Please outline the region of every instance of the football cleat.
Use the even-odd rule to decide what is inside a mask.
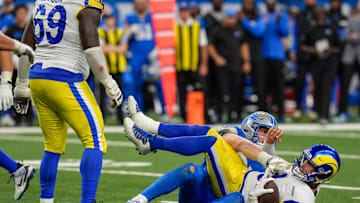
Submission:
[[[127,118],[124,119],[124,127],[126,134],[126,136],[131,142],[135,144],[136,148],[136,149],[139,153],[140,154],[145,155],[151,152],[152,151],[151,148],[150,143],[155,137],[155,136],[151,134],[146,132],[137,126],[135,125],[134,121],[127,117]]]
[[[128,112],[135,123],[138,127],[142,129],[151,133],[158,134],[158,131],[160,123],[161,122],[155,121],[144,114],[140,109],[134,97],[130,95],[128,98]]]
[[[27,189],[29,185],[29,181],[33,178],[35,171],[34,167],[29,165],[24,165],[20,164],[20,166],[16,171],[11,174],[11,178],[13,178],[14,179],[15,189],[14,199],[17,200],[21,199],[21,198]]]

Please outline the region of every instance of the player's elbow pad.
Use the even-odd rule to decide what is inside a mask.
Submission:
[[[104,83],[109,76],[109,74],[107,70],[106,65],[104,54],[100,46],[96,46],[98,47],[92,47],[85,50],[84,51],[86,58],[91,70],[97,79],[102,83]]]

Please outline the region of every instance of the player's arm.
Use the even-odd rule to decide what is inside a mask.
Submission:
[[[16,86],[14,90],[14,100],[16,112],[22,114],[26,114],[27,112],[30,101],[30,97],[29,81],[28,77],[29,75],[29,71],[30,67],[34,60],[35,54],[33,53],[33,49],[35,49],[35,40],[33,32],[33,22],[31,19],[26,26],[24,32],[22,39],[22,43],[34,54],[34,57],[28,57],[25,55],[20,56],[19,60],[18,73],[16,84]]]
[[[129,47],[128,45],[129,39],[132,33],[131,32],[129,24],[125,24],[124,29],[124,33],[122,39],[121,38],[120,52],[123,53],[127,52]]]
[[[0,50],[4,50],[13,51],[18,55],[28,55],[29,58],[31,62],[32,62],[35,56],[35,55],[32,49],[28,46],[18,41],[19,40],[12,39],[0,32]]]
[[[6,51],[0,51],[0,57],[1,73],[0,94],[0,110],[6,110],[10,108],[13,104],[12,83],[13,64],[12,59],[12,52]]]
[[[116,107],[120,105],[122,101],[122,94],[116,82],[109,74],[107,70],[105,61],[104,54],[100,46],[98,31],[97,29],[100,22],[101,10],[96,8],[89,7],[82,10],[78,15],[80,36],[85,55],[91,70],[95,76],[104,86],[107,94],[113,102],[111,107]]]
[[[275,156],[270,155],[264,151],[256,145],[248,140],[235,134],[230,132],[231,133],[225,133],[222,137],[235,151],[239,151],[243,153],[245,156],[249,158],[257,161],[268,168],[268,172],[270,175],[273,174],[279,173],[281,174],[285,172],[289,163],[282,159]]]

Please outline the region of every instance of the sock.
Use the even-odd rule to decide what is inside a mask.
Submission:
[[[205,173],[201,166],[195,165],[190,163],[182,166],[178,168],[168,172],[162,176],[151,185],[142,192],[141,193],[142,195],[146,197],[148,201],[150,201],[160,196],[171,192],[177,188],[188,182],[194,182],[194,181],[198,182],[202,181],[205,176]]]
[[[194,136],[205,135],[211,129],[209,126],[191,125],[170,124],[167,124],[161,123],[158,130],[158,134],[162,136],[169,137],[167,138],[186,136]]]
[[[40,203],[53,203],[54,202],[54,198],[40,198]]]
[[[183,155],[194,155],[203,152],[207,152],[214,143],[216,142],[217,138],[213,136],[193,136],[191,137],[180,137],[172,138],[168,139],[168,138],[155,137],[151,144],[152,149],[158,149],[165,150],[177,153]]]
[[[148,203],[148,199],[143,195],[142,194],[138,194],[138,195],[131,199],[131,200],[135,201],[139,203]]]
[[[15,172],[18,168],[18,165],[16,161],[14,160],[3,151],[0,148],[0,167],[4,168],[5,169],[11,173]]]
[[[40,198],[50,199],[54,197],[54,193],[57,174],[58,163],[61,155],[56,153],[45,151],[43,155],[40,167],[40,185],[41,189],[40,194]]]
[[[82,178],[82,184],[81,203],[90,203],[94,201],[96,197],[96,195],[97,187],[101,172],[102,166],[103,153],[101,151],[94,149],[87,148],[84,151],[80,165],[80,171]]]

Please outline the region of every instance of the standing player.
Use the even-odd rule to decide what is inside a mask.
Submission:
[[[35,170],[32,166],[22,164],[17,162],[0,149],[0,167],[6,169],[14,179],[15,189],[14,199],[19,200],[26,191],[30,181],[33,177]],[[13,104],[12,83],[12,70],[2,68],[1,76],[0,91],[0,110],[6,110],[10,108]],[[0,31],[0,50],[9,50],[13,51],[17,54],[22,55],[27,55],[32,63],[34,59],[35,55],[32,49],[28,46],[14,39],[12,39],[4,35]]]
[[[101,112],[93,94],[85,80],[89,74],[89,67],[99,81],[104,85],[107,94],[113,102],[112,107],[118,107],[122,101],[122,94],[117,84],[107,71],[104,55],[99,44],[99,38],[97,30],[103,9],[102,1],[93,0],[85,1],[69,0],[65,1],[59,0],[50,1],[42,0],[36,0],[32,19],[25,29],[23,41],[35,49],[36,59],[29,72],[29,65],[27,59],[20,57],[18,81],[14,92],[17,103],[17,111],[24,113],[26,109],[26,100],[30,99],[29,79],[30,77],[31,94],[38,113],[40,125],[44,136],[45,151],[40,166],[40,203],[54,203],[54,193],[59,157],[64,154],[68,127],[71,126],[81,140],[85,149],[80,164],[80,171],[82,179],[81,203],[89,203],[95,201],[97,186],[101,172],[103,155],[108,150],[103,131],[104,126]]]
[[[225,133],[222,137],[214,130],[205,126],[169,126],[163,125],[158,122],[153,122],[147,123],[148,129],[171,138],[161,138],[150,134],[135,125],[131,119],[127,118],[124,122],[126,131],[129,138],[136,146],[140,153],[145,154],[158,149],[166,150],[185,155],[192,155],[197,153],[204,152],[206,159],[206,173],[210,178],[212,188],[217,198],[227,197],[229,195],[233,195],[240,191],[243,197],[245,202],[253,202],[249,200],[257,199],[258,193],[252,189],[260,185],[259,178],[277,175],[274,181],[279,189],[280,201],[297,202],[315,202],[315,197],[321,183],[331,180],[340,169],[340,159],[336,151],[328,145],[321,144],[312,146],[304,150],[302,155],[292,167],[286,161],[269,155],[250,142],[233,133]],[[260,172],[250,171],[244,164],[235,151],[239,151],[249,158],[258,161],[268,168],[265,174]],[[141,194],[135,198],[138,202],[145,203],[151,200]],[[199,172],[195,169],[188,171],[194,176],[198,176]],[[167,185],[172,185],[173,179],[169,179],[170,183]]]
[[[146,78],[147,73],[151,72],[151,68],[157,66],[157,52],[155,48],[155,39],[151,17],[149,10],[149,0],[134,0],[134,5],[135,13],[127,15],[124,30],[124,36],[122,39],[122,52],[129,51],[129,58],[127,71],[123,75],[124,93],[126,98],[130,95],[134,95],[138,102],[141,109],[144,110],[143,97],[143,88]],[[164,113],[165,113],[164,100],[162,90],[161,81],[156,78],[155,84],[157,88],[157,93]],[[153,74],[157,76],[161,74]],[[152,69],[156,71],[156,68]]]

